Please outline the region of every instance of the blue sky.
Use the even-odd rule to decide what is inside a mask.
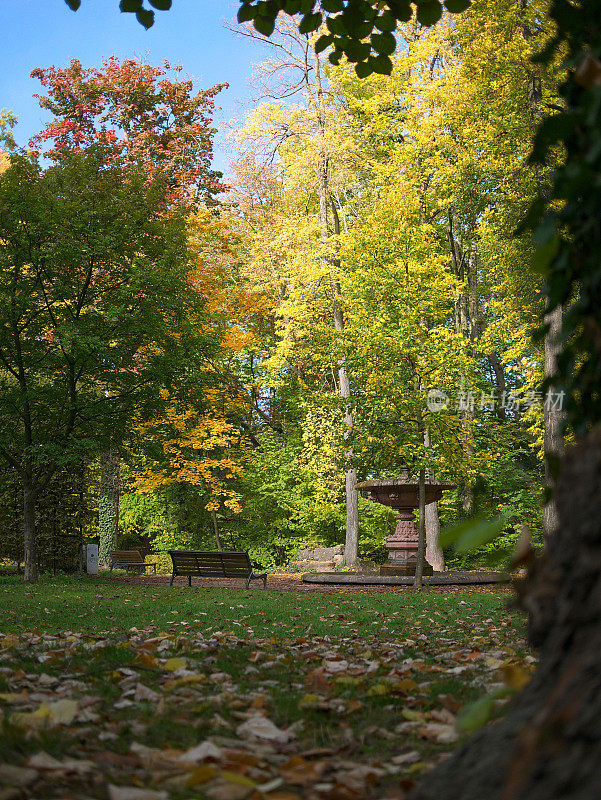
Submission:
[[[82,0],[81,8],[74,14],[62,0],[0,0],[0,27],[3,43],[0,53],[0,107],[13,111],[20,119],[15,133],[18,143],[24,145],[32,134],[44,127],[45,117],[32,95],[40,89],[39,81],[28,77],[34,67],[63,66],[72,58],[79,58],[84,66],[96,66],[113,53],[121,58],[139,56],[151,64],[161,65],[165,59],[180,65],[200,89],[225,81],[231,86],[217,97],[216,127],[223,129],[225,123],[242,117],[252,104],[252,90],[248,83],[253,73],[253,65],[265,58],[262,48],[243,37],[237,36],[225,28],[226,23],[234,24],[239,0],[174,0],[170,12],[157,12],[155,24],[148,32],[143,29],[132,14],[120,14],[117,0]],[[216,141],[215,168],[227,170],[230,152],[225,135],[221,132]]]

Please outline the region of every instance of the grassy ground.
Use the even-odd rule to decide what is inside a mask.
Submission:
[[[0,579],[0,705],[3,713],[0,747],[0,787],[18,786],[18,793],[1,798],[55,798],[58,780],[62,797],[128,800],[205,797],[215,800],[260,800],[398,798],[457,741],[456,717],[460,709],[485,694],[526,680],[531,659],[525,652],[520,615],[507,610],[507,595],[489,593],[318,594],[220,588],[202,589],[133,586],[86,578],[45,580],[33,588],[9,578]]]

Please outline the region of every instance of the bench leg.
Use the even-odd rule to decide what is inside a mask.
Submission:
[[[173,573],[171,577],[170,584],[170,586],[172,586],[174,581],[175,575],[175,573]]]
[[[263,576],[263,579],[264,589],[266,588],[266,584],[267,576],[265,576],[267,575]]]
[[[250,587],[250,583],[252,576],[252,575],[248,577],[246,583],[246,589],[249,589]]]
[[[191,586],[191,575],[188,576],[189,586]]]

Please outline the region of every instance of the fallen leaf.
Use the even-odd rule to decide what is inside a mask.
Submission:
[[[163,665],[163,668],[168,671],[175,671],[182,668],[186,667],[186,660],[180,657],[173,657],[168,659],[167,659]]]
[[[428,723],[418,728],[417,732],[420,737],[439,744],[447,744],[455,742],[458,738],[458,734],[455,726],[441,723]]]
[[[268,718],[261,715],[254,715],[245,722],[236,728],[236,734],[242,738],[249,736],[258,739],[284,744],[291,740],[295,736],[291,732],[280,729]]]
[[[34,769],[16,766],[9,764],[0,764],[0,783],[15,788],[22,788],[28,786],[38,778],[38,774]]]
[[[163,791],[159,791],[142,788],[125,786],[120,786],[109,784],[108,791],[110,800],[168,800],[168,794]]]
[[[501,669],[505,683],[510,687],[518,691],[524,688],[530,681],[532,677],[532,673],[525,669],[520,664],[504,664]]]
[[[348,662],[345,660],[341,660],[337,661],[324,661],[324,670],[329,673],[335,674],[347,671],[348,667]]]
[[[405,753],[394,756],[391,760],[393,764],[397,765],[410,764],[415,762],[420,759],[420,754],[416,751],[410,751]]]
[[[245,786],[229,782],[225,780],[218,780],[213,784],[203,787],[203,792],[212,800],[244,800],[253,790],[253,786]]]
[[[208,740],[187,750],[179,758],[179,760],[188,762],[197,763],[209,759],[221,760],[223,756],[223,751],[211,741]]]
[[[206,764],[195,769],[188,777],[186,781],[187,786],[192,787],[206,783],[218,774],[217,768],[214,765]]]
[[[27,763],[29,767],[42,771],[52,771],[75,772],[79,774],[84,774],[91,771],[95,768],[95,764],[91,761],[78,759],[66,758],[60,761],[51,756],[43,750],[28,759]]]
[[[134,697],[135,702],[146,701],[156,703],[161,699],[161,695],[143,684],[139,682],[136,685],[136,689]]]
[[[54,724],[70,724],[76,717],[78,710],[78,705],[76,701],[68,699],[62,699],[57,701],[45,704],[48,710],[49,723]]]
[[[328,762],[324,761],[316,761],[310,762],[300,756],[295,755],[291,757],[289,761],[280,768],[280,773],[287,783],[294,785],[305,786],[309,784],[318,781],[328,767]]]

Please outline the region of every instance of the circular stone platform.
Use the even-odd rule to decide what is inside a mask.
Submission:
[[[402,585],[413,585],[414,580],[413,576],[383,576],[377,573],[327,572],[329,573],[308,573],[302,575],[302,582],[312,584],[365,585],[389,586]],[[497,584],[509,581],[511,576],[505,573],[491,572],[446,571],[423,577],[423,585],[434,585],[438,586]]]

